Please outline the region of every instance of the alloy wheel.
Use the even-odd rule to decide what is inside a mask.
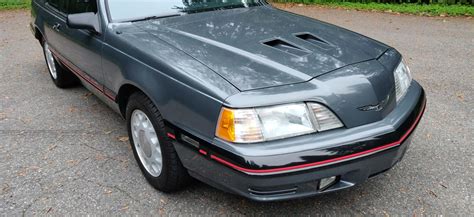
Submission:
[[[155,130],[149,118],[143,111],[137,109],[132,112],[130,124],[133,142],[139,157],[140,161],[143,165],[147,172],[154,177],[158,177],[161,173],[163,165],[162,166],[163,162],[160,144]]]
[[[55,81],[57,78],[57,71],[53,54],[52,53],[47,42],[45,42],[43,47],[44,49],[45,54],[48,68],[51,75]]]

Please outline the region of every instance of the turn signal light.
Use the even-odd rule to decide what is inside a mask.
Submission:
[[[234,115],[233,111],[227,108],[222,108],[217,127],[216,132],[216,134],[218,137],[231,142],[235,141],[235,130],[234,119]]]

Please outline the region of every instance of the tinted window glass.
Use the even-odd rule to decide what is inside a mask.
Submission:
[[[192,13],[197,13],[206,11],[227,9],[245,7],[250,7],[265,4],[265,0],[107,0],[111,19],[115,22],[137,20],[152,16],[165,16],[182,15]]]
[[[47,1],[48,5],[49,5],[55,8],[60,11],[65,13],[66,11],[66,2],[63,0],[49,0]]]
[[[68,8],[67,12],[70,14],[81,13],[90,12],[97,13],[97,4],[96,0],[67,0],[68,2]]]
[[[58,9],[59,9],[59,6],[60,0],[48,0],[49,5],[50,5]]]

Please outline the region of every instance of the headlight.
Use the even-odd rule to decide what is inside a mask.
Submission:
[[[305,104],[291,104],[287,105],[277,106],[265,108],[260,108],[256,109],[256,110],[261,121],[263,134],[266,140],[270,140],[300,135],[315,132],[314,128],[309,115],[308,110]]]
[[[412,81],[412,78],[411,73],[409,69],[404,63],[402,60],[394,72],[396,91],[396,98],[397,102],[404,97]]]
[[[266,141],[291,137],[338,128],[343,126],[339,119],[327,108],[317,103],[296,103],[292,104],[258,108],[238,109],[222,108],[216,129],[216,136],[227,141],[238,143],[250,143]]]

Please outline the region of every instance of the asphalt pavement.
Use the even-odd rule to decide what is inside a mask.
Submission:
[[[28,11],[0,11],[0,216],[83,214],[114,215],[122,214],[145,215],[159,214],[168,215],[222,215],[226,214],[249,215],[342,215],[425,215],[438,214],[464,216],[471,216],[474,211],[473,188],[474,164],[474,18],[421,17],[417,16],[293,6],[285,9],[344,27],[384,42],[398,49],[404,56],[417,80],[426,88],[428,103],[426,113],[418,128],[412,144],[404,159],[393,169],[354,188],[335,193],[297,200],[271,203],[257,203],[215,189],[199,182],[195,182],[185,190],[172,194],[160,193],[147,184],[136,163],[127,139],[125,121],[83,87],[62,90],[55,87],[49,77],[39,44],[33,37],[27,26],[30,16]]]

